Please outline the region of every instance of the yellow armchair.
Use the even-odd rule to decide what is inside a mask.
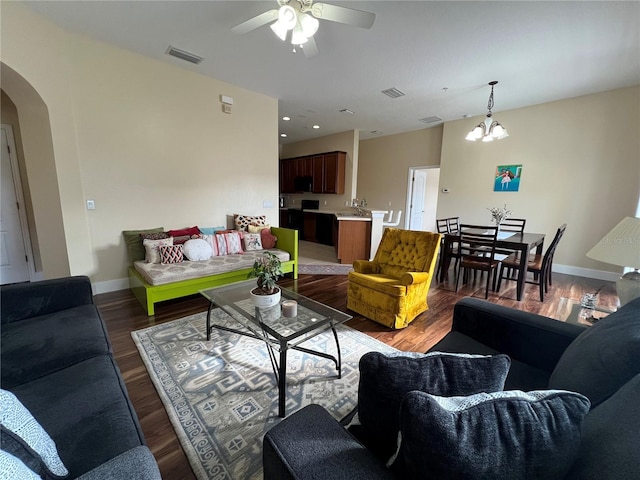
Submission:
[[[393,329],[405,328],[416,316],[428,309],[427,295],[435,270],[437,256],[440,245],[441,235],[437,233],[387,228],[384,232],[374,259],[370,261],[356,260],[353,265],[354,271],[350,272],[348,278],[347,307],[352,310],[366,317]]]

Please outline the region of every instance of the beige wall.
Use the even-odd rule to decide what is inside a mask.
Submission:
[[[514,212],[513,216],[527,219],[526,231],[546,233],[549,242],[560,224],[567,222],[567,231],[557,250],[554,265],[572,267],[571,273],[594,275],[594,269],[620,273],[620,268],[589,259],[584,254],[625,216],[635,216],[640,196],[640,86],[622,89],[509,111],[495,113],[495,118],[509,130],[510,137],[493,143],[471,142],[463,140],[466,133],[483,118],[478,117],[445,123],[443,136],[440,187],[449,188],[450,194],[439,193],[438,217],[459,216],[463,222],[490,223],[487,207],[507,205]],[[514,193],[493,192],[493,176],[496,165],[523,164],[520,192]]]
[[[436,166],[440,164],[443,125],[401,134],[385,136],[361,141],[360,146],[358,178],[358,192],[359,198],[366,198],[370,208],[385,210],[392,209],[396,211],[406,209],[409,167],[426,166]],[[406,215],[404,211],[401,222],[403,226]]]
[[[126,275],[126,252],[121,235],[121,230],[162,226],[168,229],[195,225],[208,226],[228,223],[228,216],[238,213],[267,215],[269,223],[277,224],[278,168],[277,101],[186,70],[60,30],[23,6],[9,1],[2,6],[2,61],[21,75],[41,96],[48,109],[51,125],[53,174],[48,181],[59,190],[59,201],[70,274],[88,274],[105,289],[117,286]],[[235,98],[232,115],[221,113],[220,94]],[[33,141],[22,128],[26,166],[35,161],[27,151],[27,144]],[[22,123],[24,106],[7,91],[17,108]],[[96,210],[86,211],[86,199],[95,200]],[[263,208],[263,201],[271,201],[273,208]],[[36,217],[41,206],[34,206]],[[38,224],[39,238],[44,241]],[[34,187],[30,171],[29,182]]]
[[[293,206],[299,205],[302,199],[317,199],[321,201],[321,208],[344,208],[351,199],[356,197],[356,187],[358,167],[359,131],[355,130],[327,136],[305,141],[282,145],[280,151],[280,158],[289,158],[333,151],[346,151],[345,193],[341,195],[329,194],[324,195],[309,193],[287,195],[288,205]]]

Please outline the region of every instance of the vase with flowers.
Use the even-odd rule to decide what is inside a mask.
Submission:
[[[495,223],[499,230],[502,222],[507,219],[514,213],[510,210],[508,210],[506,204],[504,204],[504,207],[496,207],[488,208],[491,214],[491,219],[493,223]]]
[[[255,260],[252,270],[249,273],[249,277],[257,277],[257,286],[250,292],[253,302],[256,307],[264,308],[273,306],[279,303],[281,296],[281,292],[276,282],[283,274],[281,268],[281,261],[276,255],[270,252],[265,252],[262,256]]]

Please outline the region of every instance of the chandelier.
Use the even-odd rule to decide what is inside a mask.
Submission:
[[[499,81],[492,81],[487,84],[491,86],[491,91],[487,106],[488,112],[484,121],[475,126],[467,135],[464,139],[471,141],[481,140],[484,142],[490,142],[494,140],[499,140],[508,137],[509,135],[506,129],[498,122],[492,118],[492,109],[494,105],[494,87]]]

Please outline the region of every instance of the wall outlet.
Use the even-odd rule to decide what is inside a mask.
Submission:
[[[325,206],[327,205],[327,201],[325,199],[323,202],[324,207]]]
[[[388,206],[391,207],[392,206],[392,202],[388,202]]]
[[[350,205],[348,200],[346,201],[345,202],[345,206],[349,207],[348,206]]]

